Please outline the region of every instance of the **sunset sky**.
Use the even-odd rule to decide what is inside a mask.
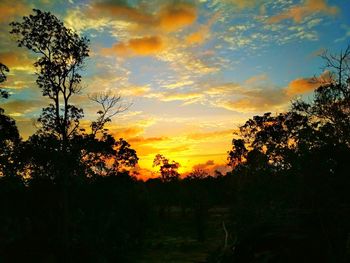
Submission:
[[[291,99],[300,96],[308,97],[316,85],[309,82],[311,77],[325,74],[319,54],[326,48],[336,52],[350,44],[350,0],[212,0],[180,1],[150,0],[80,1],[46,0],[28,1],[0,0],[0,62],[8,66],[11,72],[5,85],[13,95],[0,105],[17,121],[22,137],[25,139],[35,131],[34,121],[48,102],[35,84],[35,70],[32,65],[37,57],[25,49],[17,48],[14,39],[9,33],[10,21],[20,21],[22,16],[30,14],[33,8],[51,12],[64,21],[65,25],[90,39],[90,56],[82,73],[84,90],[73,102],[84,108],[86,124],[95,118],[97,109],[95,104],[89,101],[87,94],[99,91],[109,91],[122,96],[125,104],[132,104],[129,110],[115,117],[109,127],[114,136],[125,138],[138,153],[140,169],[144,172],[151,169],[154,156],[159,153],[181,164],[180,172],[187,172],[197,167],[210,170],[219,169],[223,171],[234,130],[248,118],[267,111],[276,112],[287,110]]]

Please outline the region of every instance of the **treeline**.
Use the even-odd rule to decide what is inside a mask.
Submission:
[[[348,262],[350,258],[350,197],[348,193],[350,186],[350,125],[349,48],[339,54],[323,53],[327,74],[313,80],[319,84],[311,99],[293,101],[289,111],[275,115],[268,113],[249,119],[234,136],[227,160],[233,171],[223,175],[210,176],[204,171],[197,170],[181,181],[178,172],[179,164],[161,155],[156,156],[154,163],[160,170],[160,178],[141,182],[128,171],[138,163],[137,153],[126,140],[114,138],[105,127],[112,117],[128,107],[121,104],[121,97],[108,94],[94,94],[89,97],[100,106],[96,120],[84,127],[80,122],[84,114],[83,109],[71,104],[71,99],[81,91],[81,71],[89,52],[89,41],[67,28],[51,13],[34,10],[34,14],[23,18],[23,22],[13,22],[11,33],[20,47],[25,47],[39,56],[34,65],[37,70],[37,85],[49,102],[37,122],[38,130],[25,141],[21,139],[15,121],[0,108],[0,262],[137,262],[135,256],[148,248],[147,239],[158,226],[171,218],[175,207],[193,227],[192,234],[200,244],[206,241],[212,209],[221,207],[230,209],[228,215],[215,219],[223,237],[217,241],[217,251],[206,251],[209,262]],[[7,66],[0,64],[0,82],[6,85]],[[0,89],[1,99],[7,99],[10,94],[4,89]]]

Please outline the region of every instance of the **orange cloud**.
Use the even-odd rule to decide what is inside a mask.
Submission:
[[[107,55],[112,55],[116,54],[120,56],[147,56],[156,54],[163,50],[164,46],[163,40],[157,36],[149,36],[147,37],[131,39],[125,43],[119,43],[115,44],[110,48],[102,49],[102,54]]]
[[[30,12],[32,10],[26,4],[21,1],[14,1],[6,0],[0,2],[0,8],[1,12],[0,19],[0,23],[2,23],[6,22],[7,23],[13,19],[18,16],[22,16],[25,14]]]
[[[272,17],[267,21],[270,23],[277,23],[283,20],[290,19],[294,20],[294,22],[299,23],[307,16],[318,12],[323,13],[329,15],[334,15],[338,13],[339,9],[335,6],[329,6],[325,0],[304,0],[306,1],[302,4],[294,6],[278,15]]]
[[[191,5],[185,4],[179,4],[175,5],[170,5],[165,7],[160,11],[158,21],[160,27],[166,31],[172,32],[192,24],[196,19],[197,16],[195,8]]]
[[[144,129],[141,127],[136,126],[134,127],[120,128],[110,127],[106,127],[109,128],[111,131],[112,135],[116,138],[126,138],[126,139],[137,136],[144,132]]]
[[[310,78],[302,78],[296,79],[290,82],[288,86],[285,90],[285,93],[290,97],[295,96],[293,95],[303,94],[312,91],[318,87],[323,83],[327,83],[331,81],[331,77],[329,72],[327,70],[318,77]]]
[[[138,136],[130,139],[129,140],[130,143],[145,144],[152,144],[158,142],[159,142],[170,139],[167,137],[150,137],[146,138]]]
[[[93,3],[89,12],[88,11],[88,16],[93,18],[97,18],[103,15],[126,20],[130,21],[134,21],[140,23],[147,23],[145,24],[153,23],[153,19],[151,15],[143,12],[138,9],[119,2],[113,3],[111,0],[106,2],[101,2]]]
[[[0,62],[6,65],[11,70],[15,69],[19,70],[23,70],[34,71],[33,60],[30,59],[25,53],[20,51],[21,50],[16,50],[16,52],[11,51],[9,52],[1,52],[0,55]]]
[[[186,37],[186,42],[190,44],[191,45],[198,44],[202,44],[210,35],[210,29],[213,24],[217,21],[219,15],[217,14],[210,18],[207,24],[201,26],[197,31],[192,33]]]
[[[291,81],[289,85],[285,91],[287,95],[291,96],[299,94],[302,94],[313,90],[319,86],[318,82],[313,80],[312,78],[302,78],[298,79]]]
[[[146,8],[147,6],[143,5],[131,6],[119,1],[115,2],[109,1],[93,3],[91,8],[88,12],[88,16],[95,19],[103,15],[108,16],[112,19],[119,19],[131,22],[137,23],[139,27],[149,30],[151,25],[155,29],[159,28],[167,32],[173,32],[192,24],[197,19],[197,13],[195,7],[189,4],[173,2],[160,8],[157,12],[151,12]]]

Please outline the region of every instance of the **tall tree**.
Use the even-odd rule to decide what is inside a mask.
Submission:
[[[39,120],[42,125],[40,132],[42,135],[53,136],[60,142],[59,147],[53,150],[59,154],[52,164],[58,164],[52,169],[57,170],[62,180],[62,196],[63,220],[62,243],[66,260],[69,261],[69,248],[71,241],[69,233],[69,213],[68,196],[69,178],[72,173],[71,168],[73,159],[68,155],[69,151],[69,140],[78,132],[79,122],[83,115],[83,110],[71,104],[70,99],[81,90],[81,76],[79,72],[82,68],[84,64],[84,60],[88,57],[88,41],[85,37],[81,37],[70,29],[66,28],[58,18],[49,12],[43,12],[34,8],[34,14],[23,17],[23,22],[11,22],[12,29],[10,33],[15,36],[19,47],[23,46],[40,56],[34,65],[37,69],[37,78],[36,82],[38,86],[42,91],[43,96],[48,97],[51,101],[48,107],[44,108],[41,116]]]
[[[75,106],[70,103],[71,98],[81,90],[81,76],[79,72],[82,68],[89,52],[88,43],[88,39],[80,36],[70,29],[66,28],[58,18],[49,12],[43,12],[34,8],[34,14],[23,18],[23,22],[11,22],[12,29],[10,33],[15,35],[19,47],[25,47],[39,55],[39,59],[33,64],[37,69],[37,78],[36,83],[42,91],[43,96],[48,97],[51,101],[50,105],[43,109],[43,113],[39,119],[42,125],[42,132],[54,134],[62,141],[62,147],[65,148],[68,140],[76,133],[79,125],[79,121],[83,115],[83,110]]]

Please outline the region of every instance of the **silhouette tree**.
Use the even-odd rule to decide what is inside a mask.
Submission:
[[[101,93],[96,93],[89,96],[90,100],[100,105],[101,109],[97,112],[98,116],[97,120],[92,122],[90,126],[92,135],[96,136],[98,132],[105,132],[104,128],[106,123],[110,122],[112,117],[118,114],[127,110],[131,105],[125,105],[121,103],[121,95],[113,95],[109,92]]]
[[[178,172],[178,167],[179,169],[180,164],[174,161],[172,161],[170,162],[167,158],[160,154],[157,154],[154,159],[153,163],[153,167],[159,166],[160,168],[160,172],[162,181],[165,182],[173,181],[178,179],[180,175]]]
[[[345,196],[350,184],[348,175],[350,159],[350,95],[349,79],[350,75],[349,61],[350,57],[350,47],[338,54],[332,54],[327,51],[321,56],[325,61],[325,70],[321,77],[314,78],[314,82],[320,85],[314,92],[310,100],[300,99],[292,102],[290,111],[274,115],[267,113],[250,119],[240,127],[239,138],[233,139],[233,147],[228,157],[231,164],[241,163],[233,168],[235,176],[229,177],[235,188],[232,209],[232,223],[242,244],[246,242],[242,247],[236,245],[236,251],[227,261],[247,262],[257,248],[247,248],[252,244],[264,246],[271,242],[271,255],[276,254],[276,239],[287,244],[288,249],[294,250],[297,256],[305,259],[305,251],[295,245],[303,243],[311,250],[309,254],[313,260],[322,259],[332,262],[346,262],[346,246],[349,230],[349,199]],[[295,221],[303,237],[298,240],[284,238],[290,229],[294,227]],[[239,259],[240,253],[245,254],[244,250],[248,252],[245,259]],[[327,251],[321,257],[318,251]],[[269,241],[264,239],[268,236],[273,238]],[[286,256],[277,255],[282,259]],[[344,222],[338,219],[345,218]]]
[[[82,109],[70,104],[70,99],[81,90],[81,77],[79,73],[83,66],[85,58],[88,57],[88,39],[78,36],[75,32],[65,27],[61,21],[55,16],[48,12],[43,12],[34,8],[34,15],[24,16],[22,22],[11,22],[12,30],[9,32],[14,35],[19,47],[23,46],[37,54],[40,58],[33,64],[37,69],[37,78],[36,82],[38,86],[42,91],[42,95],[49,98],[51,102],[48,107],[44,108],[39,120],[41,127],[39,131],[39,135],[29,141],[41,142],[46,141],[51,142],[46,146],[54,146],[49,150],[55,154],[50,156],[51,158],[49,164],[53,173],[62,177],[62,197],[63,219],[62,244],[67,261],[69,261],[69,247],[71,242],[69,232],[68,180],[72,172],[70,168],[74,164],[74,160],[71,155],[69,140],[78,133],[79,121],[83,115]],[[38,162],[34,162],[35,166],[41,168],[47,167],[47,165],[37,166]],[[59,143],[54,143],[56,139]]]
[[[233,169],[243,162],[245,159],[248,152],[247,148],[246,150],[245,141],[242,139],[233,139],[232,142],[232,151],[231,149],[228,153],[229,156],[228,157],[229,164]]]
[[[210,176],[205,170],[199,169],[195,169],[185,177],[185,180],[202,180]]]
[[[15,176],[16,172],[15,151],[20,141],[20,137],[15,121],[10,117],[4,114],[4,110],[0,107],[0,168],[0,176],[4,176],[8,175]],[[6,73],[10,71],[4,64],[0,63],[0,84],[6,81]],[[10,96],[8,92],[0,88],[0,99],[6,99]]]
[[[38,76],[36,83],[42,91],[43,96],[48,97],[51,101],[50,105],[43,109],[43,113],[39,119],[42,125],[41,132],[53,134],[62,141],[63,151],[67,145],[67,140],[76,133],[79,125],[79,121],[83,115],[83,110],[69,103],[71,98],[81,90],[81,76],[79,72],[82,68],[84,64],[84,60],[88,57],[88,41],[85,37],[81,37],[71,30],[65,27],[61,21],[55,16],[48,12],[43,12],[34,8],[34,14],[27,17],[23,17],[23,22],[11,22],[12,29],[10,33],[15,36],[19,47],[25,47],[39,55],[39,59],[34,64],[38,71]]]
[[[6,81],[7,78],[6,73],[10,71],[9,70],[8,67],[0,62],[0,84]],[[8,98],[9,95],[8,92],[0,88],[0,98],[6,98],[4,99]]]
[[[345,143],[349,148],[350,144],[350,61],[350,46],[348,46],[345,51],[342,51],[338,54],[333,54],[326,51],[321,55],[325,62],[324,70],[328,73],[326,79],[322,79],[320,87],[315,90],[313,98],[310,102],[303,100],[297,100],[292,103],[292,111],[307,117],[318,132],[319,144],[322,144],[322,140],[328,142],[331,140],[337,144]]]

